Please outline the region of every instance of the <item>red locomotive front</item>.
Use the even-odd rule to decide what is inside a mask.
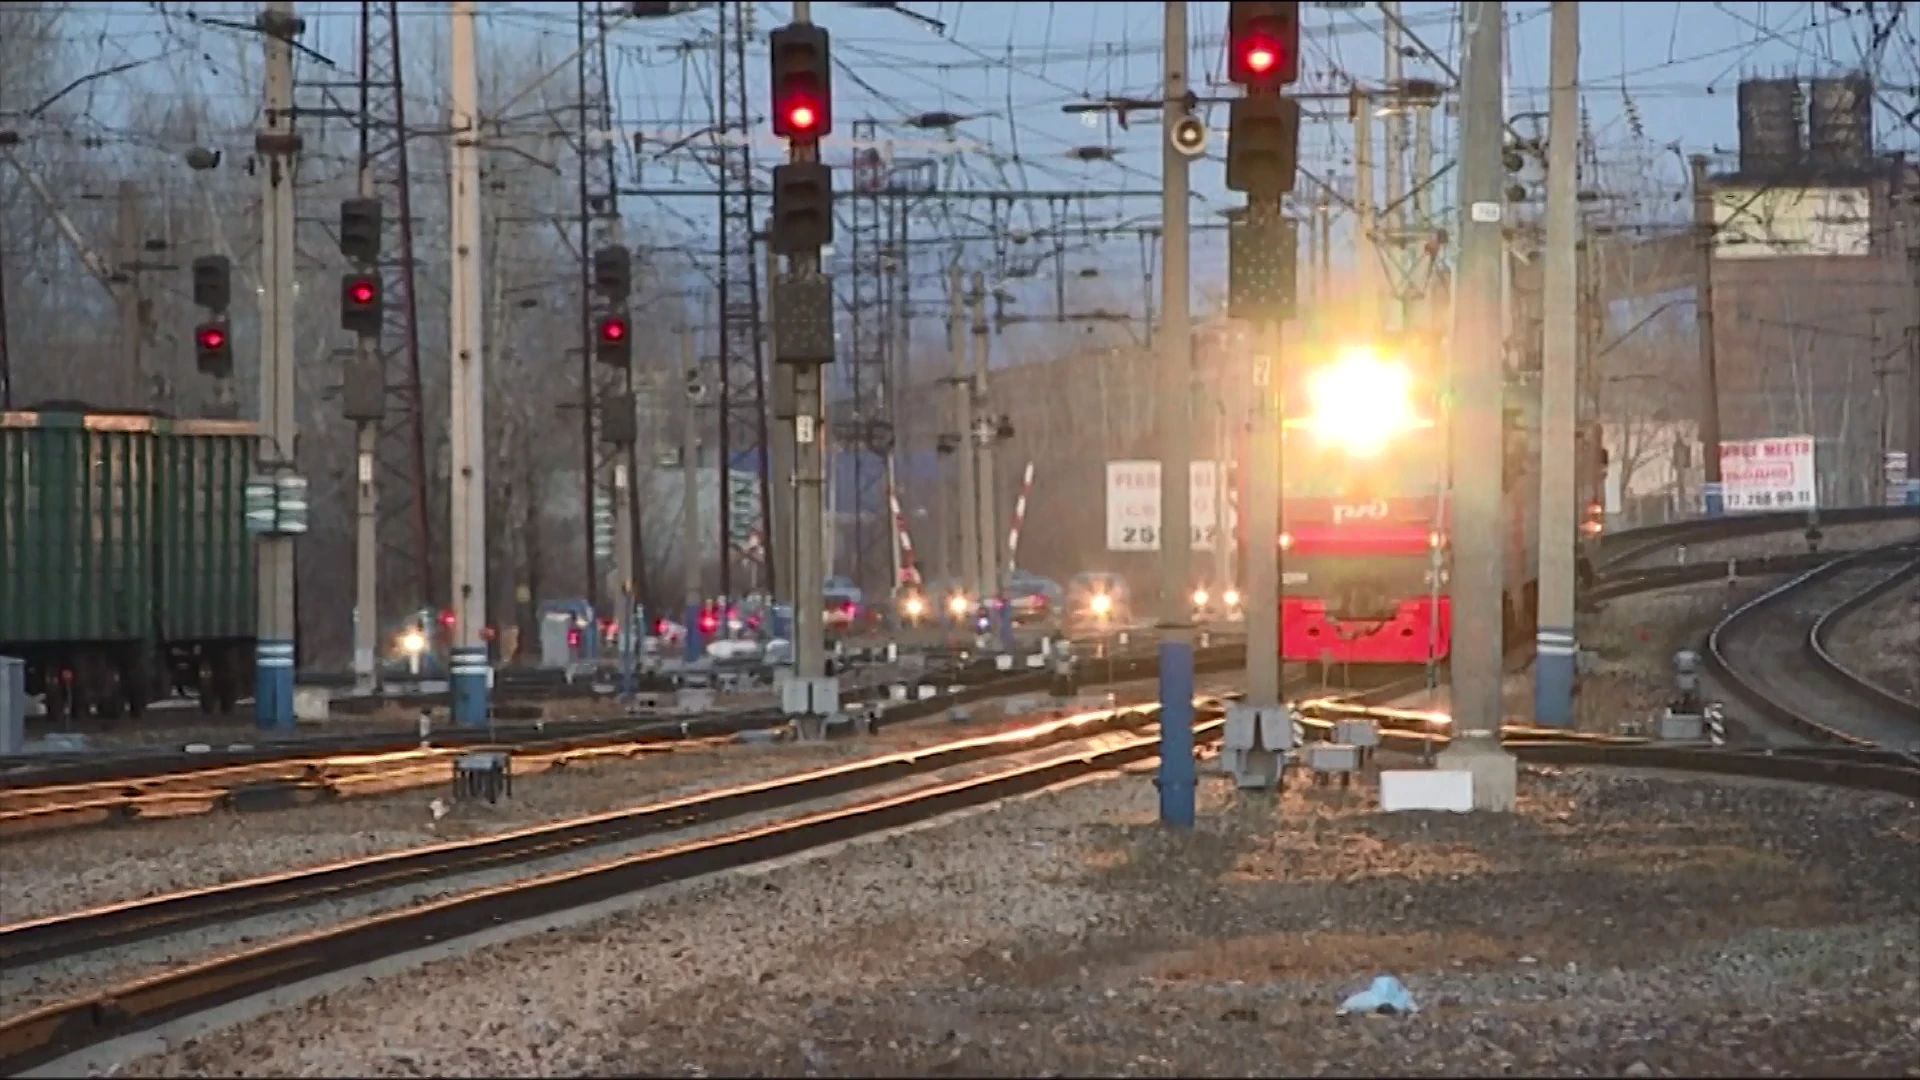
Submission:
[[[1451,625],[1447,589],[1447,526],[1442,498],[1446,445],[1432,383],[1407,359],[1364,348],[1347,348],[1323,363],[1307,365],[1290,390],[1282,463],[1282,531],[1280,542],[1284,588],[1280,624],[1281,653],[1284,661],[1344,664],[1423,664],[1448,657]]]

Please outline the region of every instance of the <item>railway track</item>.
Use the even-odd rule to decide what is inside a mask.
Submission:
[[[635,756],[786,725],[778,710],[762,709],[691,719],[631,723],[590,722],[524,725],[486,733],[452,732],[437,736],[434,748],[423,750],[416,740],[393,736],[317,748],[265,747],[265,751],[204,755],[163,754],[142,760],[73,763],[38,772],[33,781],[0,780],[0,837],[57,828],[233,809],[268,809],[435,783],[444,780],[449,760],[466,750],[510,749],[522,771],[535,771],[587,756]],[[1769,556],[1731,562],[1618,571],[1603,578],[1588,591],[1590,599],[1600,600],[1705,581],[1769,575],[1827,565],[1845,552],[1820,555]],[[1051,675],[1043,671],[1001,672],[978,664],[960,671],[927,675],[921,681],[950,688],[928,700],[882,705],[877,694],[866,702],[877,710],[876,726],[931,716],[957,704],[1045,689]],[[1155,676],[1158,662],[1148,647],[1083,663],[1079,671],[1084,685],[1111,685]],[[1224,642],[1196,652],[1197,671],[1211,673],[1235,670],[1244,662],[1244,645],[1216,633]],[[1296,698],[1312,689],[1304,678],[1288,687]],[[1860,557],[1882,557],[1878,549]]]
[[[1813,743],[1831,746],[1907,748],[1920,744],[1920,706],[1858,676],[1827,646],[1834,624],[1920,573],[1920,547],[1909,542],[1834,558],[1767,591],[1730,612],[1708,633],[1705,654],[1709,667],[1733,696],[1763,719]]]
[[[661,829],[805,803],[809,794],[851,794],[853,801],[727,832],[530,875],[508,883],[474,887],[190,962],[112,988],[83,994],[0,1022],[0,1074],[58,1065],[63,1056],[260,993],[500,927],[703,875],[777,859],[1115,771],[1144,769],[1157,759],[1154,709],[1147,707],[1082,718],[619,813],[494,838],[386,856],[0,928],[0,970],[108,949],[227,917],[227,911],[251,913],[490,862],[519,861]],[[1653,745],[1622,739],[1539,740],[1521,737],[1507,743],[1524,762],[1661,769],[1833,784],[1920,798],[1920,764],[1854,756],[1757,753]],[[1446,741],[1431,732],[1385,730],[1383,749],[1425,753]],[[1207,702],[1198,713],[1196,740],[1208,746],[1222,734],[1218,703]],[[942,773],[962,763],[987,767],[958,779]],[[1301,722],[1311,736],[1322,734],[1329,722],[1309,717]]]

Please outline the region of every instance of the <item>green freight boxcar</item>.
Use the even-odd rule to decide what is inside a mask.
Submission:
[[[0,414],[0,654],[24,658],[29,692],[43,694],[50,716],[140,714],[148,703],[178,690],[198,693],[204,706],[228,712],[250,681],[254,616],[254,548],[244,526],[244,487],[258,428],[244,421],[170,420],[142,414],[112,414],[51,408]]]

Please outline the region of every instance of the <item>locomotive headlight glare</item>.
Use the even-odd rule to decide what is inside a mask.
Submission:
[[[1102,592],[1091,597],[1089,604],[1091,611],[1098,616],[1104,616],[1110,613],[1112,606],[1111,598]]]
[[[411,655],[417,655],[425,649],[426,643],[425,637],[419,630],[409,630],[402,635],[400,641],[401,649]]]
[[[1209,595],[1206,589],[1202,588],[1194,589],[1192,596],[1192,602],[1195,607],[1203,607],[1207,605],[1209,599]]]
[[[1229,607],[1237,607],[1240,602],[1240,596],[1237,590],[1230,588],[1224,592],[1222,599],[1225,604]]]
[[[958,616],[966,614],[969,606],[968,600],[964,595],[956,594],[948,600],[948,607],[951,614]]]
[[[1421,425],[1413,407],[1412,374],[1404,363],[1382,357],[1371,349],[1355,348],[1340,353],[1333,362],[1313,373],[1308,379],[1307,394],[1310,411],[1301,423],[1319,440],[1336,445],[1357,457],[1378,454],[1396,435]]]

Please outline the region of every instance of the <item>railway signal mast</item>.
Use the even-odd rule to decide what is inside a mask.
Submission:
[[[795,477],[776,477],[776,482],[795,484],[793,536],[778,539],[794,545],[794,672],[782,685],[782,705],[805,739],[823,737],[830,718],[839,712],[838,681],[825,673],[823,588],[827,571],[823,527],[823,367],[835,360],[832,282],[821,266],[821,251],[833,238],[831,170],[819,157],[819,141],[832,131],[830,40],[826,29],[811,24],[810,3],[800,0],[793,5],[793,21],[770,34],[773,133],[789,141],[789,161],[774,168],[771,248],[787,259],[786,271],[773,281],[775,362],[791,369]]]
[[[207,310],[209,317],[195,328],[194,337],[197,367],[201,373],[220,379],[231,378],[233,369],[228,312],[231,299],[231,268],[229,259],[218,254],[195,258],[191,269],[194,304]]]
[[[1226,172],[1227,187],[1249,195],[1245,213],[1229,226],[1229,317],[1254,322],[1250,384],[1253,388],[1245,479],[1248,518],[1247,605],[1248,696],[1228,711],[1222,758],[1241,788],[1266,790],[1278,786],[1284,752],[1293,746],[1292,724],[1281,699],[1280,610],[1282,576],[1280,534],[1283,397],[1281,323],[1295,316],[1298,224],[1283,214],[1283,197],[1295,187],[1301,112],[1298,102],[1282,92],[1299,77],[1299,4],[1295,2],[1231,3],[1229,9],[1229,78],[1247,92],[1231,103]]]
[[[377,658],[379,629],[377,449],[386,396],[384,363],[379,348],[384,316],[384,301],[377,268],[382,248],[382,203],[370,194],[342,201],[340,208],[339,250],[356,268],[343,278],[341,294],[341,325],[356,334],[355,348],[343,381],[343,412],[356,426],[357,464],[356,513],[356,600],[354,612],[354,669],[357,687],[369,693],[379,685]],[[362,172],[362,192],[371,192],[371,173]]]

